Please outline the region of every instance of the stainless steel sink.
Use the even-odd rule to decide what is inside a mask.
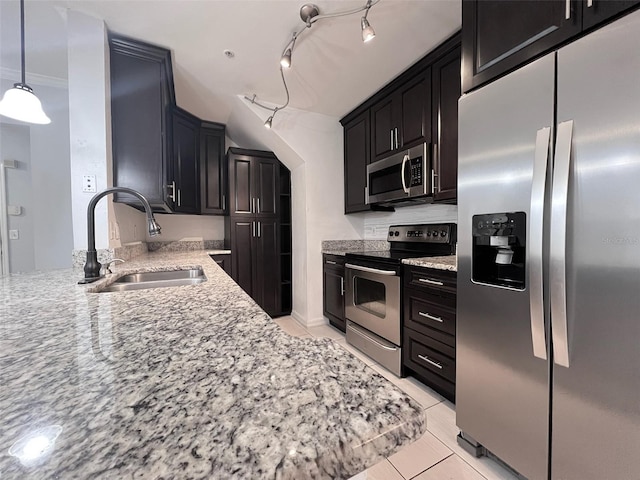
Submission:
[[[193,268],[195,269],[165,271],[133,273],[125,275],[119,278],[113,283],[104,288],[99,290],[99,293],[110,292],[115,292],[166,287],[190,285],[201,283],[207,280],[202,268]]]

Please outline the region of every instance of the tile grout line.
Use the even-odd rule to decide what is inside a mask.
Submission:
[[[420,472],[409,479],[405,479],[407,480],[411,480],[433,468],[437,465],[441,463],[445,460],[449,458],[454,455],[456,454],[452,451],[451,454],[440,460],[426,469]]]

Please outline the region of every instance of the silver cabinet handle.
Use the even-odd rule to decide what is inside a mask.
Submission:
[[[435,192],[435,171],[432,167],[431,172],[431,193],[434,194]]]
[[[178,206],[181,206],[181,189],[178,189],[177,192],[178,200],[177,202]]]
[[[261,236],[261,222],[257,222],[257,237],[260,238]]]
[[[252,226],[252,237],[256,237],[256,235],[255,230],[256,232],[255,223],[257,223],[253,221],[251,222]]]
[[[171,181],[173,182],[169,185],[167,185],[167,188],[171,188],[171,193],[172,194],[168,195],[168,198],[175,202],[176,198],[176,192],[175,181]]]
[[[344,281],[344,277],[340,277],[341,281],[341,296],[344,296],[345,294]]]
[[[424,361],[439,369],[443,369],[443,365],[430,359],[427,357],[422,355],[418,355],[418,359],[419,358]]]
[[[533,352],[534,356],[541,359],[547,360],[543,295],[543,247],[544,213],[546,183],[550,140],[550,127],[546,127],[537,131],[535,149],[531,195],[528,249],[529,265],[529,287],[530,317]]]
[[[256,199],[256,213],[260,214],[260,199],[258,196]]]
[[[391,129],[390,132],[390,150],[394,150],[394,140],[393,129]]]
[[[255,208],[254,209],[255,201],[255,197],[254,199],[252,196],[251,201],[250,213],[256,213],[254,212]]]
[[[443,282],[429,279],[421,278],[419,278],[418,281],[424,283],[426,283],[434,285],[443,286],[444,284]]]
[[[587,8],[591,8],[593,5],[593,0],[587,0]]]
[[[550,238],[550,267],[549,271],[552,331],[552,339],[555,364],[569,368],[569,358],[566,291],[566,232],[568,185],[571,162],[571,152],[573,121],[569,120],[558,125],[554,165],[554,174],[552,188]]]
[[[565,3],[565,19],[568,20],[571,18],[571,0],[566,0]]]
[[[226,197],[224,194],[222,197],[222,209],[223,211],[226,210]]]
[[[329,264],[333,265],[337,265],[337,262],[329,260],[326,260],[326,263]]]
[[[405,155],[403,158],[401,169],[401,176],[403,191],[407,194],[411,193],[410,192],[409,187],[408,189],[406,185],[405,174],[405,165],[408,160],[409,160],[409,156]]]
[[[428,313],[419,311],[418,313],[420,316],[428,318],[428,319],[436,321],[440,323],[443,323],[443,319],[440,317],[434,316]]]
[[[356,270],[372,273],[383,275],[391,276],[395,276],[397,272],[393,271],[389,271],[383,270],[367,267],[346,263],[345,266],[351,269]]]
[[[396,126],[394,130],[395,132],[395,148],[397,149],[399,148],[398,137],[398,129]]]

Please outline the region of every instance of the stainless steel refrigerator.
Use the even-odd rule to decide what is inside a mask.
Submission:
[[[640,478],[640,11],[636,11],[459,99],[458,267],[457,362],[456,412],[463,443],[486,448],[527,478],[561,480],[636,480]]]

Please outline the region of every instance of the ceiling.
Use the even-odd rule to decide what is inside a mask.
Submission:
[[[56,0],[40,1],[26,0],[27,69],[32,72],[57,77],[66,76],[66,49],[65,10],[72,9],[103,19],[110,31],[129,36],[169,48],[172,52],[177,101],[180,106],[208,120],[227,122],[235,96],[256,94],[258,100],[277,104],[285,102],[285,94],[279,74],[279,57],[292,34],[304,25],[298,13],[305,0]],[[374,40],[365,45],[360,38],[360,14],[318,21],[299,38],[294,52],[291,69],[285,72],[291,94],[291,106],[340,118],[460,28],[461,20],[461,0],[382,0],[371,9],[368,18],[377,35]],[[2,65],[18,69],[18,0],[0,0],[2,55]],[[321,15],[364,6],[365,0],[317,0]],[[236,56],[231,60],[222,53],[228,48]]]

